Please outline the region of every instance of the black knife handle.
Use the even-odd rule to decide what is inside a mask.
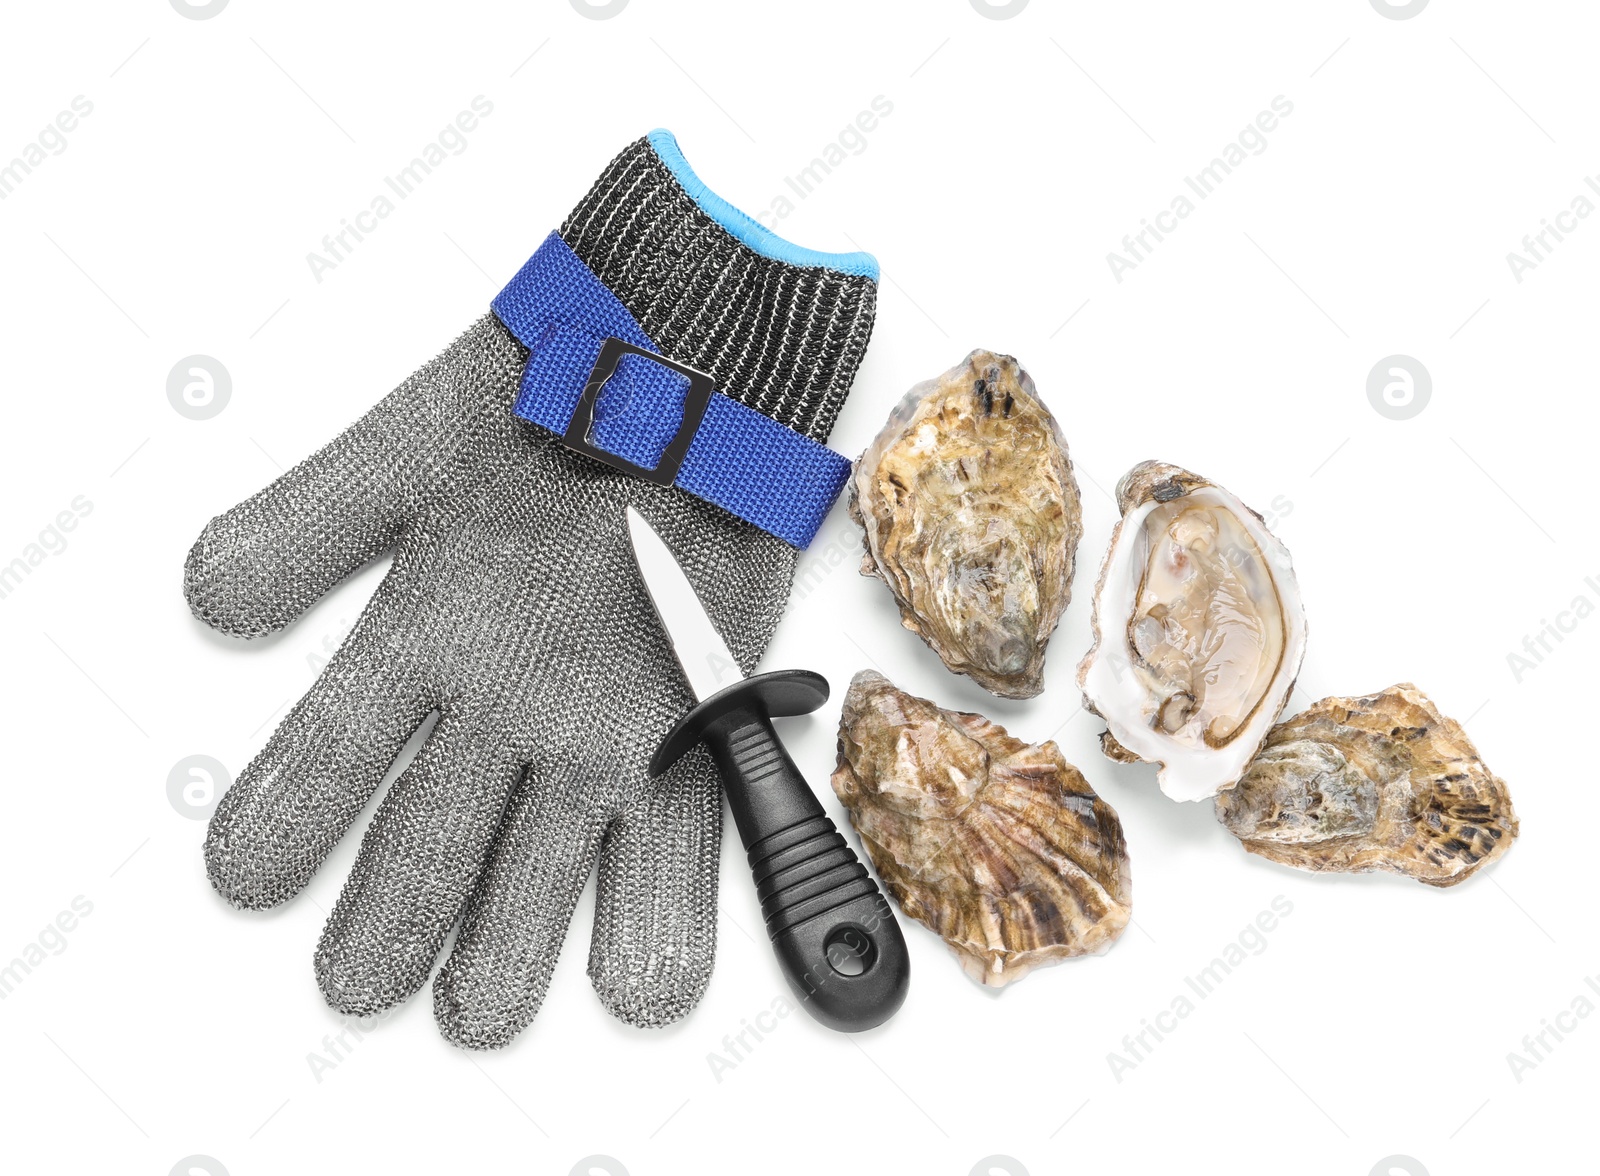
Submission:
[[[704,742],[716,762],[751,866],[768,932],[788,983],[808,1010],[821,1022],[840,1031],[860,1031],[879,1025],[901,1007],[909,982],[909,959],[900,929],[878,886],[823,809],[773,730],[770,716],[807,712],[827,700],[827,684],[820,676],[801,670],[748,678],[700,703],[664,741],[651,771],[663,770],[694,742]]]

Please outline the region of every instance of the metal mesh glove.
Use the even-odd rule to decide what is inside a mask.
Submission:
[[[363,1016],[405,1000],[426,981],[448,931],[461,920],[456,946],[434,983],[434,1012],[444,1037],[467,1048],[503,1046],[538,1010],[579,893],[599,858],[598,897],[587,972],[606,1008],[630,1025],[667,1025],[695,1006],[708,981],[714,955],[721,802],[714,766],[699,750],[655,783],[644,768],[658,739],[692,702],[637,576],[623,510],[635,506],[672,545],[746,673],[757,663],[783,610],[798,553],[784,542],[681,490],[652,485],[577,453],[511,411],[529,351],[490,313],[323,450],[207,526],[187,558],[184,589],[195,615],[220,631],[247,638],[280,630],[353,570],[391,550],[394,564],[341,649],[218,805],[205,840],[205,862],[214,887],[238,908],[268,908],[297,894],[368,801],[405,742],[434,710],[440,717],[420,753],[384,797],[314,954],[316,979],[331,1006]],[[819,442],[826,439],[871,334],[875,281],[832,268],[722,213],[695,180],[641,138],[617,157],[559,231],[566,244],[618,297],[663,353],[714,375],[719,390]]]

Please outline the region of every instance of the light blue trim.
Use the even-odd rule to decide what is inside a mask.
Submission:
[[[866,252],[832,253],[813,250],[795,244],[779,236],[709,189],[690,167],[671,132],[658,128],[648,135],[649,143],[692,199],[714,220],[734,237],[762,255],[797,266],[827,268],[877,281],[879,277],[879,266],[874,256]]]

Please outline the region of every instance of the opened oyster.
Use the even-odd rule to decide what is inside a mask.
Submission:
[[[1438,887],[1455,885],[1507,850],[1519,829],[1505,783],[1489,771],[1461,727],[1412,684],[1403,683],[1362,698],[1327,698],[1272,728],[1261,751],[1235,788],[1216,797],[1217,818],[1253,853],[1305,870],[1351,872],[1386,870]]]
[[[1166,795],[1182,800],[1204,799],[1235,784],[1287,702],[1304,652],[1306,621],[1288,552],[1256,514],[1226,490],[1176,466],[1147,461],[1129,471],[1117,485],[1121,514],[1097,585],[1094,610],[1094,645],[1078,667],[1087,708],[1104,718],[1108,728],[1101,745],[1112,759],[1160,763],[1159,782]]]
[[[838,763],[831,780],[882,879],[905,912],[945,938],[968,974],[985,985],[1003,986],[1043,963],[1107,949],[1131,918],[1130,866],[1120,820],[1053,744],[1027,745],[980,715],[951,712],[898,690],[880,674],[864,670],[853,679],[841,713]]]
[[[923,638],[952,671],[967,675],[1002,698],[1028,698],[1040,693],[1046,644],[1069,601],[1076,548],[1082,530],[1080,499],[1061,432],[1016,359],[977,349],[949,372],[911,388],[856,465],[848,487],[849,511],[866,535],[862,574],[880,576],[893,592],[905,627]]]

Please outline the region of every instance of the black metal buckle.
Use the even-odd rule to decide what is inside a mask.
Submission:
[[[613,337],[605,341],[562,439],[566,446],[657,485],[672,485],[707,409],[715,388],[713,377],[686,365]],[[605,384],[615,373],[622,357],[636,355],[683,375],[689,381],[680,424],[654,468],[639,466],[616,454],[598,447],[590,438],[597,401]]]

